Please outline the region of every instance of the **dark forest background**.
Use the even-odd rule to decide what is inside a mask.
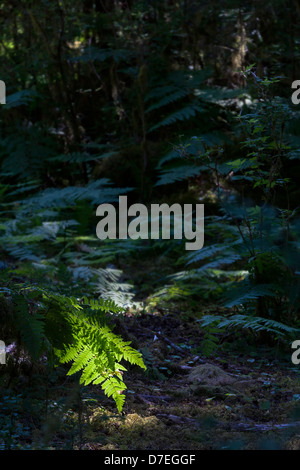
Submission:
[[[73,448],[142,449],[253,448],[266,445],[272,448],[299,448],[299,433],[272,438],[239,436],[233,424],[227,436],[210,420],[205,437],[199,430],[195,433],[193,426],[208,413],[231,423],[238,420],[269,425],[298,420],[290,413],[300,396],[297,368],[291,360],[293,341],[300,340],[299,305],[299,181],[300,105],[292,104],[292,83],[300,78],[300,2],[295,0],[215,1],[15,0],[0,4],[0,79],[6,83],[6,104],[0,105],[0,339],[6,343],[6,365],[0,364],[0,448],[7,449]],[[99,240],[96,236],[96,207],[105,202],[118,205],[119,195],[127,195],[129,203],[205,204],[205,242],[201,251],[185,251],[185,240]],[[211,376],[229,372],[253,379],[242,395],[225,387],[227,378],[211,385]],[[196,379],[211,388],[196,388],[193,372],[209,374]]]

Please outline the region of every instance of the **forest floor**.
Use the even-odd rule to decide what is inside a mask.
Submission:
[[[158,314],[144,314],[139,317],[125,317],[123,321],[126,325],[131,337],[143,344],[148,370],[146,374],[138,371],[129,371],[126,383],[128,387],[123,416],[116,416],[113,408],[88,407],[86,411],[89,416],[89,427],[84,448],[91,449],[170,449],[185,450],[210,449],[300,449],[300,408],[296,404],[300,397],[300,380],[296,370],[290,369],[272,357],[272,351],[265,349],[250,357],[245,354],[222,353],[213,358],[206,359],[197,354],[201,333],[199,327],[189,319],[183,321],[175,314]],[[96,442],[99,436],[103,437],[103,443]]]
[[[45,370],[45,366],[14,378],[9,389],[0,389],[0,448],[25,449],[148,450],[252,449],[300,449],[300,379],[299,370],[273,347],[249,345],[241,333],[240,339],[227,337],[221,339],[221,346],[208,357],[203,355],[202,343],[204,334],[198,321],[197,307],[192,307],[189,300],[150,303],[151,308],[130,309],[123,315],[118,317],[115,331],[141,351],[147,368],[146,372],[131,365],[123,377],[127,387],[123,412],[119,415],[113,401],[104,396],[100,386],[79,387],[73,377],[66,377],[66,369],[62,366],[51,372]],[[207,305],[202,308],[202,314],[218,312],[216,305]]]
[[[260,449],[300,449],[300,405],[300,380],[296,370],[274,358],[274,350],[265,348],[249,355],[232,351],[219,353],[214,357],[204,358],[198,352],[201,333],[198,323],[189,318],[182,320],[177,313],[155,312],[157,313],[126,314],[117,327],[143,351],[147,368],[146,372],[130,367],[124,380],[127,386],[125,406],[121,415],[117,414],[115,404],[104,396],[99,386],[80,388],[80,407],[74,398],[79,391],[72,378],[62,380],[59,370],[56,377],[51,376],[47,389],[47,412],[42,426],[40,417],[45,408],[45,393],[39,385],[46,382],[41,373],[33,375],[29,383],[18,381],[20,393],[27,391],[22,397],[22,405],[17,413],[13,413],[14,429],[12,436],[13,448],[48,449],[137,450]]]

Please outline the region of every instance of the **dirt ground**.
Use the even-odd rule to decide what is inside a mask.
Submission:
[[[119,329],[143,351],[147,368],[147,373],[132,368],[126,373],[125,381],[127,385],[125,406],[122,415],[117,415],[114,405],[109,400],[93,401],[93,392],[90,387],[83,391],[84,410],[82,414],[83,426],[80,448],[87,449],[161,450],[236,449],[300,449],[300,387],[299,372],[289,364],[272,357],[275,351],[262,350],[253,355],[243,353],[221,352],[214,357],[206,358],[197,353],[201,332],[196,322],[179,320],[178,314],[155,313],[136,316],[128,315],[120,320]],[[69,419],[75,419],[76,413]]]
[[[66,377],[64,369],[45,377],[43,370],[17,377],[11,386],[14,393],[11,398],[5,390],[0,391],[2,404],[0,443],[2,448],[23,449],[150,450],[279,449],[300,449],[300,369],[276,353],[276,349],[259,346],[249,349],[242,335],[239,341],[225,342],[211,356],[205,357],[202,353],[203,332],[197,319],[181,306],[172,310],[154,308],[150,311],[128,311],[125,316],[120,316],[115,327],[115,332],[132,341],[132,345],[142,351],[147,372],[131,365],[123,375],[127,387],[125,404],[122,414],[118,414],[114,401],[105,397],[100,386],[79,387],[74,377]]]

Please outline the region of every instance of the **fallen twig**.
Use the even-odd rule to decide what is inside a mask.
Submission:
[[[149,395],[147,394],[136,394],[136,397],[141,400],[140,401],[150,404],[152,403],[160,400],[165,401],[169,401],[173,399],[172,397],[168,396]]]
[[[264,424],[242,423],[230,423],[232,422],[224,423],[219,423],[221,422],[214,423],[214,427],[217,428],[219,427],[227,429],[231,431],[241,431],[245,432],[249,431],[252,432],[258,431],[265,432],[278,430],[282,430],[293,427],[300,427],[300,420],[295,422],[278,424]],[[197,427],[201,427],[201,421],[195,419],[168,414],[157,414],[157,417],[167,419],[177,424],[181,424],[188,423],[196,426]]]

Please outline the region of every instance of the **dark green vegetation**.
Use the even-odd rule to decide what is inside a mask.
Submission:
[[[15,0],[6,4],[0,1],[0,79],[6,83],[8,104],[0,106],[0,339],[7,344],[7,365],[0,365],[0,448],[5,449],[141,449],[300,448],[299,411],[299,367],[291,363],[291,341],[300,338],[299,305],[299,173],[300,109],[291,103],[291,83],[300,77],[300,2],[286,0],[245,2],[229,1],[77,1]],[[185,240],[100,240],[96,238],[96,207],[104,202],[115,203],[124,193],[132,203],[201,203],[205,205],[205,245],[200,251],[185,251]]]

